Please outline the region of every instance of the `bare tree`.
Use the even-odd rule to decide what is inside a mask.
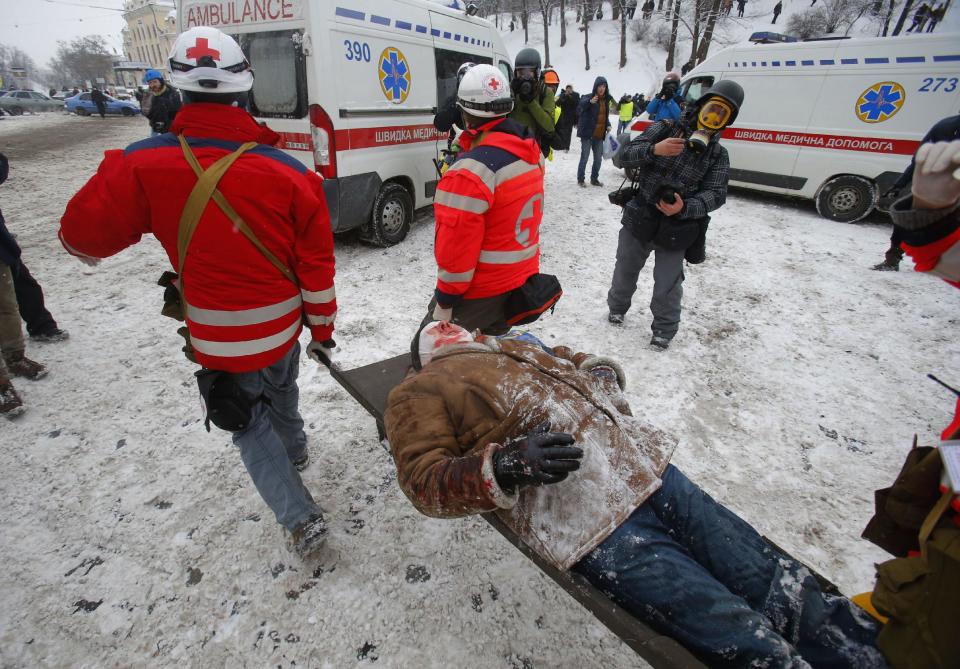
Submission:
[[[520,16],[523,29],[524,29],[524,44],[528,44],[529,38],[528,28],[529,26],[529,13],[527,4],[528,0],[521,0]]]
[[[701,63],[705,60],[711,44],[717,19],[720,13],[721,0],[713,0],[710,10],[707,17],[706,29],[696,51],[696,59],[697,63]]]
[[[89,35],[77,38],[70,42],[58,41],[57,55],[51,59],[49,66],[51,70],[58,71],[70,77],[76,83],[88,80],[95,82],[97,78],[108,78],[112,70],[112,59],[103,37],[99,35]]]
[[[672,20],[670,41],[667,51],[667,58],[665,67],[668,72],[674,69],[676,44],[677,40],[677,34],[680,16],[681,0],[673,0],[673,16]]]
[[[581,13],[582,15],[582,24],[580,28],[584,35],[585,68],[588,72],[590,68],[590,60],[588,43],[589,31],[589,23],[593,15],[592,9],[589,2],[585,0],[583,6]]]
[[[4,82],[4,86],[9,87],[20,75],[25,73],[27,78],[38,77],[39,73],[33,60],[28,54],[19,48],[14,46],[8,46],[0,44],[0,75]]]
[[[627,64],[626,45],[627,11],[626,10],[626,0],[612,0],[612,5],[619,7],[620,12],[619,16],[620,22],[620,58],[619,67],[622,69]]]
[[[913,0],[906,0],[902,11],[892,34],[894,36],[899,35],[902,30],[910,10],[913,4]]]
[[[566,42],[566,31],[565,8],[565,0],[559,0],[560,24],[560,47],[565,46]]]
[[[543,22],[544,56],[544,67],[550,67],[549,37],[549,30],[550,10],[554,0],[538,0],[541,15]]]

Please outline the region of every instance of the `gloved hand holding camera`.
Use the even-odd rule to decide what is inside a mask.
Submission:
[[[550,432],[550,422],[546,421],[534,429],[524,437],[509,443],[493,455],[494,475],[500,487],[514,494],[518,488],[532,485],[536,486],[557,483],[567,478],[569,472],[579,470],[583,449],[572,446],[574,439],[572,435],[560,432]]]

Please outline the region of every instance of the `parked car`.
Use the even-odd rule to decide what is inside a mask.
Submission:
[[[28,112],[34,113],[45,111],[55,111],[60,109],[60,103],[41,93],[30,91],[16,90],[18,91],[7,91],[0,99],[0,109],[15,116]]]
[[[85,116],[98,113],[96,106],[91,99],[91,93],[85,92],[66,99],[63,104],[66,111],[74,113],[81,116]],[[106,100],[106,113],[111,114],[119,114],[125,116],[133,116],[140,113],[140,109],[138,105],[132,102],[122,101],[105,94]]]

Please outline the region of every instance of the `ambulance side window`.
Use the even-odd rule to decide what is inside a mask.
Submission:
[[[472,62],[476,64],[492,64],[491,58],[449,50],[435,48],[438,106],[442,108],[443,104],[456,94],[457,80],[457,71],[464,62]]]
[[[256,117],[277,118],[303,118],[307,112],[307,98],[305,60],[302,47],[303,33],[297,30],[248,33],[241,36],[241,46],[255,72],[255,79],[249,100],[251,113]]]
[[[702,96],[704,92],[712,86],[714,82],[714,77],[709,76],[707,77],[698,77],[690,80],[684,83],[680,93],[687,102],[695,101]]]
[[[512,79],[512,69],[509,63],[505,61],[501,60],[498,64],[499,68],[509,83]]]

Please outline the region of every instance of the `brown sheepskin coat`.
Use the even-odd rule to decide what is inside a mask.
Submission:
[[[616,381],[589,371],[602,365],[616,369],[622,386],[622,373],[615,362],[558,347],[554,357],[531,343],[488,339],[483,343],[457,344],[441,348],[420,372],[407,378],[391,392],[384,420],[402,491],[423,514],[438,517],[456,517],[495,510],[525,543],[558,568],[567,570],[593,549],[660,487],[662,475],[677,440],[630,414]],[[571,433],[585,453],[579,470],[557,485],[523,488],[514,496],[499,487],[493,475],[492,454],[502,445],[529,432],[548,419],[552,430]]]

